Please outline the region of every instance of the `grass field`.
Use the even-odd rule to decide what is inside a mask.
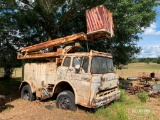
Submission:
[[[13,72],[12,77],[21,77],[22,75],[22,68],[15,68]]]
[[[149,106],[147,104],[149,103],[144,103],[140,101],[137,97],[138,96],[128,96],[122,89],[121,91],[121,96],[120,100],[117,101],[113,103],[106,108],[102,109],[104,108],[99,109],[95,114],[95,117],[96,115],[98,119],[103,120],[143,120],[158,120],[158,118],[156,114],[153,109]]]
[[[137,77],[139,74],[140,73],[144,72],[147,76],[148,75],[153,72],[157,75],[159,75],[160,73],[160,64],[154,63],[148,63],[150,64],[142,63],[132,63],[130,64],[125,66],[125,68],[121,70],[115,70],[117,74],[121,77],[127,79],[125,78],[132,77]]]

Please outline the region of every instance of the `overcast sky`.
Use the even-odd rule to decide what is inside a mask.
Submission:
[[[142,38],[142,40],[141,40],[137,43],[139,47],[140,46],[142,49],[142,50],[139,56],[138,54],[137,57],[141,58],[154,57],[160,57],[160,6],[159,6],[157,7],[156,8],[157,13],[158,11],[158,15],[156,17],[156,21],[151,24],[150,27],[149,27],[145,29],[144,28],[144,33],[140,35]]]

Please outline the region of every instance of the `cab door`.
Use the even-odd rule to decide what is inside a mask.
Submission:
[[[89,57],[73,57],[71,69],[73,69],[70,72],[70,79],[72,82],[72,83],[76,89],[78,98],[77,97],[78,103],[79,104],[87,107],[87,105],[88,107],[90,102],[89,102],[91,87],[90,89],[91,83],[90,84],[91,80],[91,75],[88,70],[89,70]]]

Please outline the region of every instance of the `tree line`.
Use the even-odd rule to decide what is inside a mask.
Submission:
[[[5,72],[4,77],[10,77],[11,74],[14,68],[22,65],[22,62],[16,59],[16,52],[19,48],[31,45],[52,39],[69,35],[80,32],[87,32],[85,10],[103,4],[111,11],[113,15],[114,27],[114,31],[115,35],[113,38],[100,40],[93,42],[83,42],[81,51],[87,51],[87,48],[97,50],[103,52],[108,52],[112,54],[115,66],[119,67],[123,64],[125,64],[132,59],[134,55],[140,52],[141,48],[136,45],[141,38],[137,35],[143,32],[142,28],[148,27],[155,19],[156,13],[155,9],[152,8],[157,5],[156,0],[124,0],[122,1],[112,0],[53,0],[1,0],[0,3],[0,67],[4,69]]]
[[[156,58],[133,58],[130,63],[138,63],[142,62],[147,64],[151,63],[155,63],[160,64],[160,57]]]

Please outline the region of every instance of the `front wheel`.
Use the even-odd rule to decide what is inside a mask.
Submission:
[[[32,101],[36,98],[35,97],[33,94],[29,85],[26,85],[22,87],[21,92],[21,98],[25,100]]]
[[[64,91],[60,93],[57,97],[56,102],[56,106],[61,109],[68,110],[75,110],[76,107],[75,102],[75,97],[73,93],[69,91]]]

